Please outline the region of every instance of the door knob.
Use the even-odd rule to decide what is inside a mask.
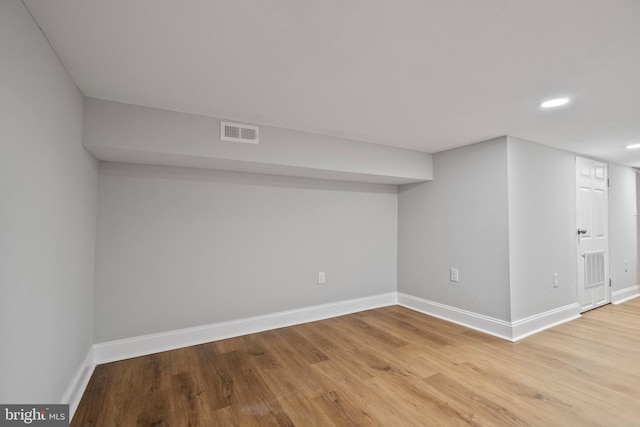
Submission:
[[[585,229],[578,229],[577,232],[578,235],[586,234],[587,232],[587,230]]]

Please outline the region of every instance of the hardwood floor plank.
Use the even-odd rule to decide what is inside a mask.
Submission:
[[[397,404],[399,401],[392,398],[398,396],[398,390],[391,388],[381,389],[369,381],[338,385],[336,391],[343,395],[348,396],[353,405],[366,412],[371,416],[375,425],[386,426],[392,425],[409,426],[413,426],[424,425],[424,417],[422,413],[422,408],[418,411],[413,408],[407,407],[405,398],[400,398],[403,404]]]
[[[498,403],[478,393],[465,385],[450,378],[442,373],[438,373],[424,380],[429,390],[453,407],[467,419],[477,422],[481,425],[494,425],[527,426],[532,424],[514,414],[514,412]]]
[[[303,336],[298,333],[295,326],[288,328],[283,328],[273,331],[287,342],[290,346],[306,364],[312,364],[328,360],[328,358],[322,351]]]
[[[372,338],[381,343],[384,348],[395,347],[400,347],[408,344],[408,341],[402,339],[397,336],[397,334],[387,332],[383,329],[376,326],[372,323],[366,321],[376,316],[371,315],[363,316],[359,316],[360,313],[357,313],[348,318],[342,317],[340,319],[346,322],[349,327],[368,337]]]
[[[492,358],[485,357],[479,358],[473,361],[480,366],[500,373],[507,374],[516,381],[531,385],[544,391],[545,395],[552,399],[567,403],[568,407],[567,412],[573,413],[576,418],[585,418],[591,420],[595,420],[597,425],[620,425],[620,422],[610,424],[605,421],[619,418],[617,414],[625,414],[629,420],[638,418],[638,396],[626,396],[621,399],[612,398],[609,394],[605,393],[599,385],[589,380],[588,373],[583,371],[579,374],[572,372],[566,372],[558,365],[551,364],[546,361],[539,361],[531,357],[523,357],[513,354],[507,356],[494,353]],[[608,408],[601,407],[606,400]],[[602,396],[608,396],[605,400]],[[635,411],[635,416],[631,416]]]
[[[211,425],[214,419],[212,407],[209,404],[208,397],[198,377],[189,372],[183,372],[172,376],[172,387],[171,394],[172,398],[169,401],[170,407],[170,412],[173,416],[172,425],[198,426],[204,426]]]
[[[232,379],[231,390],[232,411],[236,419],[241,420],[248,418],[259,421],[260,425],[269,425],[292,426],[293,424],[281,407],[273,393],[252,368],[245,353],[238,351],[232,351],[221,355],[223,362],[226,366]]]
[[[417,425],[441,426],[439,425],[458,426],[478,425],[473,421],[458,411],[446,401],[431,393],[423,384],[422,379],[411,378],[406,380],[396,376],[379,376],[366,381],[369,386],[374,389],[396,408],[400,408],[410,414]],[[394,426],[394,422],[386,425]]]
[[[315,396],[332,390],[332,385],[328,383],[320,376],[314,374],[306,360],[277,331],[268,331],[261,334],[259,339],[276,362],[276,366],[270,369],[262,369],[259,373],[275,396],[280,397],[289,393],[300,392],[308,396]]]
[[[320,328],[321,322],[311,322],[305,324],[297,325],[295,326],[297,332],[311,342],[325,354],[329,356],[340,347],[332,337]]]
[[[109,375],[109,366],[105,364],[96,366],[96,367],[89,381],[73,420],[72,425],[83,426],[94,426],[98,425],[109,426],[113,426],[114,418],[113,414],[109,414],[109,412],[115,412],[116,405],[114,401],[115,392],[111,386],[110,381],[113,377]]]
[[[322,409],[334,425],[339,426],[372,426],[379,425],[369,411],[354,404],[350,398],[343,398],[343,395],[335,391],[332,391],[314,398],[314,402]]]
[[[396,306],[384,308],[96,366],[71,426],[399,426],[504,426],[640,426],[640,298],[618,306],[608,306],[586,313],[582,318],[513,343]]]
[[[300,393],[290,393],[279,399],[282,408],[288,413],[294,425],[301,426],[331,427],[336,425],[322,409],[312,400]]]
[[[198,377],[202,384],[202,388],[207,398],[208,405],[214,411],[228,407],[234,403],[233,398],[233,379],[232,374],[226,366],[222,357],[222,353],[219,352],[215,343],[208,343],[196,347],[196,364],[193,369],[197,369]]]
[[[451,377],[472,386],[493,400],[510,409],[534,425],[559,425],[566,426],[573,425],[588,426],[597,425],[591,419],[585,418],[580,413],[575,411],[571,403],[563,400],[561,395],[550,393],[538,382],[528,381],[524,378],[514,378],[507,376],[502,372],[468,363],[459,366],[457,372],[451,371],[447,372]]]
[[[452,379],[469,387],[488,399],[509,409],[519,417],[534,425],[552,425],[556,423],[562,425],[569,425],[577,421],[582,425],[590,425],[589,420],[578,418],[566,411],[572,407],[566,403],[545,394],[544,390],[519,381],[515,381],[498,373],[491,373],[471,363],[467,362],[456,366],[447,371],[447,375]]]
[[[396,335],[400,337],[406,342],[415,344],[419,343],[427,345],[440,346],[445,346],[453,343],[443,334],[435,333],[425,328],[418,327],[406,320],[401,320],[382,310],[378,310],[364,320],[367,322],[388,333]]]

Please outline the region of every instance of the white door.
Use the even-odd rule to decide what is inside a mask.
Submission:
[[[577,215],[578,279],[578,298],[582,312],[601,306],[610,302],[608,241],[608,171],[607,164],[586,158],[576,157],[577,189]]]

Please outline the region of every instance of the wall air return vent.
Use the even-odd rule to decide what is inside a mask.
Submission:
[[[220,128],[220,136],[221,140],[226,141],[239,142],[257,144],[259,143],[259,138],[258,127],[249,125],[227,122],[221,121]]]
[[[604,251],[598,251],[594,252],[587,252],[584,254],[585,262],[585,287],[591,287],[605,284],[605,279],[604,275],[605,271],[605,255]]]

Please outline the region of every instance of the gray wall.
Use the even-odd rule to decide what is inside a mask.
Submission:
[[[506,137],[495,140],[434,154],[434,181],[420,184],[409,184],[400,187],[399,196],[398,254],[398,290],[403,293],[506,321],[510,320],[508,223],[507,194],[507,148]],[[459,268],[460,282],[454,283],[449,281],[449,267]]]
[[[609,192],[610,266],[610,274],[612,281],[612,292],[640,284],[638,277],[638,242],[636,186],[637,172],[633,169],[628,167],[610,163],[609,168],[610,185]],[[625,272],[625,261],[629,263]]]
[[[349,183],[170,167],[113,164],[105,163],[100,167],[95,304],[95,337],[99,342],[219,322],[396,291],[397,227],[397,186]],[[327,284],[317,285],[318,271],[326,271]]]
[[[431,155],[426,153],[260,125],[260,144],[252,144],[221,141],[219,135],[219,119],[89,98],[85,100],[84,145],[101,160],[119,162],[207,168],[248,172],[395,184],[428,180],[432,178]]]
[[[97,163],[81,146],[83,100],[79,92],[25,8],[21,1],[1,1],[0,6],[0,143],[0,341],[0,403],[58,402],[92,344],[95,218],[96,213]]]
[[[575,154],[511,137],[504,138],[434,154],[434,182],[400,186],[399,195],[398,291],[404,293],[473,312],[512,322],[577,302],[577,280]],[[636,214],[637,172],[631,168],[610,163],[611,186],[609,196],[610,234],[610,265],[614,291],[638,285],[638,226]],[[449,267],[459,267],[461,281],[457,284],[449,281]],[[559,287],[553,288],[553,273],[559,274]],[[628,271],[624,271],[624,260],[628,261]]]
[[[576,213],[575,154],[514,138],[508,136],[509,251],[512,322],[537,314],[574,303],[577,299],[576,254]],[[559,287],[553,288],[553,273],[559,274]]]

